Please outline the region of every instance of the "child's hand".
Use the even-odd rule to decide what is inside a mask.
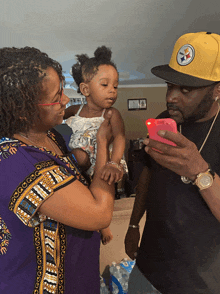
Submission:
[[[104,245],[108,244],[113,238],[113,235],[109,227],[106,228],[101,230],[100,229],[102,244]]]
[[[104,166],[101,174],[101,178],[105,181],[110,185],[114,182],[115,183],[121,180],[123,176],[123,168],[119,168],[120,166],[116,164],[109,162]]]

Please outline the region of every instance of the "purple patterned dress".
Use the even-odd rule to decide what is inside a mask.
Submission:
[[[40,148],[28,145],[15,139],[1,138],[0,143],[0,294],[28,294],[32,293],[39,294],[55,293],[76,294],[99,293],[99,259],[100,237],[99,233],[72,228],[64,225],[39,213],[38,209],[41,203],[51,196],[56,191],[76,180],[81,181],[84,185],[88,185],[85,179],[81,174],[75,161],[69,156],[58,156],[44,148]],[[47,133],[61,149],[65,154],[67,150],[64,142],[56,131],[52,131]]]

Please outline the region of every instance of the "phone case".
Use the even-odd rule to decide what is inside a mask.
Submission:
[[[176,144],[171,141],[161,137],[156,133],[160,130],[162,130],[173,131],[171,132],[177,133],[177,127],[176,122],[172,119],[168,118],[160,119],[155,119],[151,118],[147,120],[146,121],[146,125],[148,129],[149,134],[149,138],[174,146],[176,146]]]

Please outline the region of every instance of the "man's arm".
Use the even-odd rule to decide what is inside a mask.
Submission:
[[[219,176],[215,173],[215,177],[212,186],[206,189],[202,190],[200,190],[200,193],[203,198],[209,207],[212,213],[219,222],[220,220],[220,180]]]
[[[148,188],[151,176],[151,174],[149,168],[145,166],[139,178],[138,183],[136,189],[136,195],[134,204],[130,220],[130,225],[133,225],[138,226],[138,225],[140,221],[143,216],[146,209],[146,203]]]
[[[136,189],[136,195],[134,204],[130,220],[130,225],[126,234],[125,241],[125,249],[126,253],[131,259],[135,259],[135,253],[137,252],[140,238],[139,223],[145,212],[146,208],[146,203],[148,188],[150,182],[151,174],[149,169],[145,166],[139,178],[138,183]],[[130,227],[133,226],[135,227]]]
[[[157,162],[161,165],[171,170],[177,174],[189,178],[193,182],[194,182],[198,174],[205,172],[209,169],[209,165],[203,158],[199,152],[195,144],[179,133],[176,134],[172,132],[166,131],[159,131],[158,134],[163,137],[174,142],[178,146],[173,146],[149,139],[145,139],[143,144],[147,145],[144,150]],[[220,222],[220,179],[216,173],[212,186],[204,190],[200,190],[200,194],[206,202],[215,218]],[[157,152],[157,150],[161,152]]]

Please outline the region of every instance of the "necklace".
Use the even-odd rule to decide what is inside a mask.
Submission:
[[[209,136],[211,131],[218,116],[220,110],[220,106],[218,103],[218,109],[213,121],[205,138],[199,150],[199,152],[200,154]],[[188,184],[192,182],[188,177],[182,176],[181,175],[181,179],[183,183]],[[182,135],[182,127],[180,124],[180,132]]]
[[[26,139],[31,143],[34,145],[36,145],[36,144],[40,147],[42,148],[46,148],[44,147],[39,145],[35,142],[31,140],[27,137],[23,135],[20,133],[19,134],[19,135]],[[48,137],[47,136],[48,140],[48,141],[52,148],[53,152],[57,153],[57,150],[56,152],[54,145],[53,147],[52,143]]]

